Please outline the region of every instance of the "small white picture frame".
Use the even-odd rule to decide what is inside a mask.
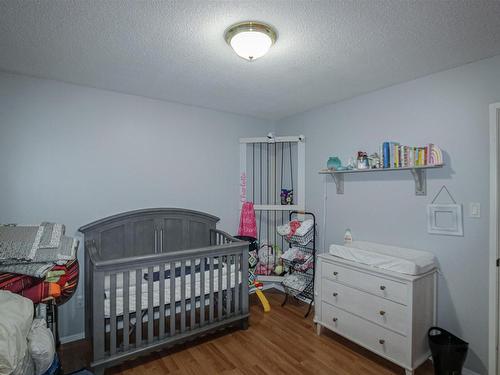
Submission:
[[[428,233],[433,234],[455,236],[463,236],[463,226],[462,205],[456,204],[429,204],[427,207]]]

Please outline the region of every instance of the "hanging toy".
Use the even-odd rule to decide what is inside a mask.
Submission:
[[[257,238],[257,229],[255,213],[254,208],[254,204],[251,202],[246,202],[242,204],[241,212],[240,221],[238,233],[239,236],[244,236],[248,237]]]
[[[281,205],[293,205],[293,189],[281,189],[280,199],[281,201]]]

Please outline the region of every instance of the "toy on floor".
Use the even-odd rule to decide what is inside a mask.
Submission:
[[[269,312],[271,310],[269,302],[261,290],[263,286],[264,285],[260,282],[256,281],[254,283],[255,288],[255,292],[261,303],[263,307],[265,313]]]

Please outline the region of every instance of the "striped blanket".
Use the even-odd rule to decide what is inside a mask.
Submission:
[[[77,289],[79,276],[79,265],[77,259],[67,262],[63,265],[53,265],[47,274],[51,277],[45,278],[38,278],[26,275],[22,275],[14,273],[0,273],[0,289],[10,291],[21,295],[32,300],[34,303],[38,303],[53,299],[58,306],[68,301]]]

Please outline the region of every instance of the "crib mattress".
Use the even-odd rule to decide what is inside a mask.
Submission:
[[[330,245],[329,253],[333,255],[348,260],[403,274],[412,275],[417,275],[425,273],[433,269],[437,268],[437,262],[434,254],[426,251],[410,249],[361,241],[354,241],[350,244],[345,246],[334,244]]]
[[[185,300],[191,298],[191,278],[194,274],[195,280],[195,297],[200,297],[201,291],[201,272],[192,272],[194,273],[185,275],[184,296]],[[123,273],[117,276],[116,301],[116,315],[119,316],[123,315],[123,303],[124,299],[123,278]],[[129,276],[129,312],[132,313],[136,311],[136,295],[135,272],[131,272]],[[147,269],[142,269],[143,277],[141,285],[141,305],[142,309],[148,309],[148,282],[144,278],[148,271]],[[105,294],[104,309],[106,318],[110,318],[110,299],[109,276],[105,276]],[[159,281],[153,281],[153,303],[154,307],[159,307],[160,301]],[[180,302],[182,298],[182,290],[181,277],[175,277],[175,302]],[[164,300],[166,305],[170,303],[171,294],[170,291],[170,279],[165,279],[165,293]],[[213,273],[213,286],[212,291],[219,292],[219,272],[216,268]],[[225,265],[221,269],[222,281],[222,291],[227,289],[227,266]],[[210,270],[204,271],[205,296],[210,290]],[[235,287],[235,266],[232,264],[230,272],[231,277],[230,284],[231,289]],[[240,284],[242,282],[241,271],[238,271],[238,278]],[[170,310],[166,308],[166,315],[168,315]],[[153,270],[157,272],[158,268]]]

